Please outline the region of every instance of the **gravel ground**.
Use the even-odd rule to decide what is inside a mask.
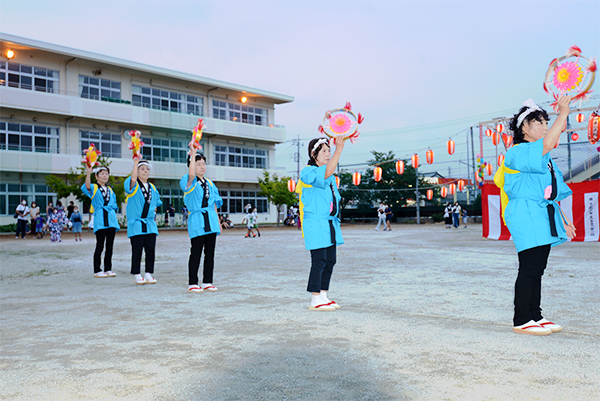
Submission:
[[[450,230],[440,225],[395,225],[393,232],[375,232],[371,225],[343,225],[345,244],[338,248],[338,258],[329,295],[343,307],[335,312],[309,312],[309,294],[305,292],[311,258],[296,228],[263,228],[261,238],[245,239],[243,230],[229,230],[217,239],[215,282],[219,293],[187,294],[187,261],[190,243],[185,231],[162,231],[157,242],[156,285],[136,286],[129,272],[130,246],[125,231],[117,235],[113,263],[117,278],[94,279],[91,259],[95,242],[92,234],[84,234],[83,242],[74,242],[71,234],[64,234],[62,243],[53,244],[48,240],[15,240],[13,236],[0,237],[0,288],[1,312],[0,399],[5,400],[529,400],[598,400],[600,388],[600,285],[599,275],[600,245],[596,243],[568,243],[553,249],[544,279],[542,299],[545,317],[564,326],[564,331],[544,337],[516,335],[511,330],[513,288],[518,260],[512,243],[482,239],[480,225]]]

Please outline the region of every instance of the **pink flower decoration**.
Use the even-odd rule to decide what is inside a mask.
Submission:
[[[566,62],[557,66],[554,75],[553,82],[556,87],[561,91],[569,91],[577,87],[581,82],[583,78],[583,73],[580,66],[574,62]]]
[[[349,117],[345,114],[339,113],[341,114],[336,114],[331,116],[330,121],[330,127],[333,132],[337,134],[342,134],[348,132],[352,126],[352,122]]]

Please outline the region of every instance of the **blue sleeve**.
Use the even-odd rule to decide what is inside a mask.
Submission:
[[[314,187],[322,189],[325,188],[325,181],[326,165],[318,167],[312,166],[307,166],[301,171],[300,178],[303,183],[307,185],[311,185]]]
[[[187,187],[188,177],[190,175],[186,174],[185,174],[180,181],[180,187],[181,189],[184,193],[188,191],[191,187]]]
[[[213,190],[214,198],[214,202],[218,210],[223,204],[223,201],[220,195],[217,187],[213,184],[211,187],[212,192]]]
[[[154,192],[153,193],[153,197],[155,197],[156,201],[156,207],[159,207],[163,205],[163,203],[160,197],[160,195],[157,190],[153,187],[152,187]]]
[[[138,184],[136,183],[132,189],[130,189],[131,177],[130,175],[124,182],[124,189],[125,193],[129,195],[131,194],[135,191],[136,187]]]
[[[84,195],[85,195],[90,198],[92,198],[92,194],[94,189],[94,185],[96,184],[91,184],[90,186],[91,192],[89,191],[84,183],[83,185],[82,183],[81,189]]]
[[[569,186],[565,183],[563,179],[562,180],[563,174],[553,161],[553,165],[555,172],[555,173],[557,180],[557,196],[556,201],[560,201],[566,198],[571,195],[573,193]]]
[[[550,157],[550,152],[543,156],[543,139],[540,139],[532,143],[522,143],[515,146],[507,152],[505,160],[505,166],[511,169],[526,173],[535,173],[542,174],[548,172],[548,165]]]

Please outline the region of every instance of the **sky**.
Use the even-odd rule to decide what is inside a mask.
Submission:
[[[424,164],[420,172],[438,172],[445,176],[466,177],[466,131],[479,122],[515,114],[525,99],[532,98],[548,110],[548,97],[542,89],[545,72],[551,60],[564,54],[574,43],[589,57],[600,55],[600,1],[362,1],[280,1],[110,0],[0,0],[0,31],[7,33],[293,96],[293,103],[276,106],[275,123],[287,127],[287,142],[278,146],[276,161],[287,175],[296,175],[294,138],[301,138],[301,167],[307,162],[307,141],[319,135],[317,129],[326,111],[351,102],[354,110],[365,116],[359,141],[346,147],[339,162],[342,168],[352,171],[371,158],[371,151],[393,151],[398,157],[407,158],[417,151],[423,161],[428,147],[436,153],[434,165]],[[573,149],[573,166],[597,152],[580,131],[581,138]],[[594,85],[594,99],[581,107],[595,107],[600,101],[600,76]],[[495,158],[495,148],[486,137],[483,159]],[[554,156],[564,172],[566,163],[566,149],[560,148]],[[446,152],[446,142],[451,136],[456,143],[456,153],[450,157]],[[474,146],[479,154],[478,128]]]

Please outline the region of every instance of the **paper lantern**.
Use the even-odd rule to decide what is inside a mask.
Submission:
[[[499,167],[500,166],[501,166],[504,161],[505,157],[503,154],[502,154],[498,155],[497,163]]]
[[[498,132],[494,132],[492,136],[492,141],[494,145],[498,145],[500,142],[500,134]]]
[[[485,132],[485,134],[487,137],[491,137],[493,132],[492,131],[492,130],[488,128]]]
[[[433,191],[432,189],[428,189],[427,192],[427,200],[432,200],[433,196]]]
[[[488,163],[485,167],[487,175],[492,175],[493,169],[492,164],[490,163]]]
[[[571,137],[571,138],[573,141],[577,141],[579,139],[579,135],[577,133],[573,133]]]
[[[499,123],[498,125],[497,123],[496,130],[498,133],[502,133],[504,128],[502,124]]]
[[[449,154],[452,155],[454,153],[455,149],[455,143],[451,138],[447,143],[447,149]]]
[[[448,189],[444,186],[442,186],[441,189],[441,197],[445,198],[446,196],[447,198],[448,193]]]
[[[507,148],[511,146],[513,141],[513,137],[510,135],[506,134],[502,134],[502,138],[504,143]]]
[[[352,181],[355,186],[358,186],[360,184],[361,178],[361,174],[358,172],[354,172],[352,175]]]
[[[449,185],[450,194],[453,195],[455,194],[456,190],[456,184],[453,183]]]
[[[585,119],[585,115],[582,113],[578,113],[576,117],[576,121],[579,123],[583,122]]]
[[[340,186],[340,178],[337,176],[335,176],[336,184],[339,189]]]
[[[404,172],[405,165],[404,162],[405,161],[399,160],[395,163],[397,174],[402,175]]]
[[[461,179],[459,180],[458,181],[458,189],[459,191],[463,191],[463,190],[465,186],[465,181]]]
[[[411,158],[412,166],[413,168],[417,169],[419,165],[419,158],[418,154],[414,154]]]
[[[600,115],[595,112],[592,112],[588,120],[588,138],[590,142],[590,143],[594,144],[599,141],[599,137]]]
[[[296,183],[293,179],[289,179],[287,183],[287,185],[289,192],[294,192],[296,187]]]
[[[426,153],[426,160],[428,164],[432,164],[434,160],[434,154],[433,150],[429,149]]]
[[[378,182],[381,180],[382,176],[382,168],[378,166],[374,168],[373,173],[373,177],[376,182]]]

